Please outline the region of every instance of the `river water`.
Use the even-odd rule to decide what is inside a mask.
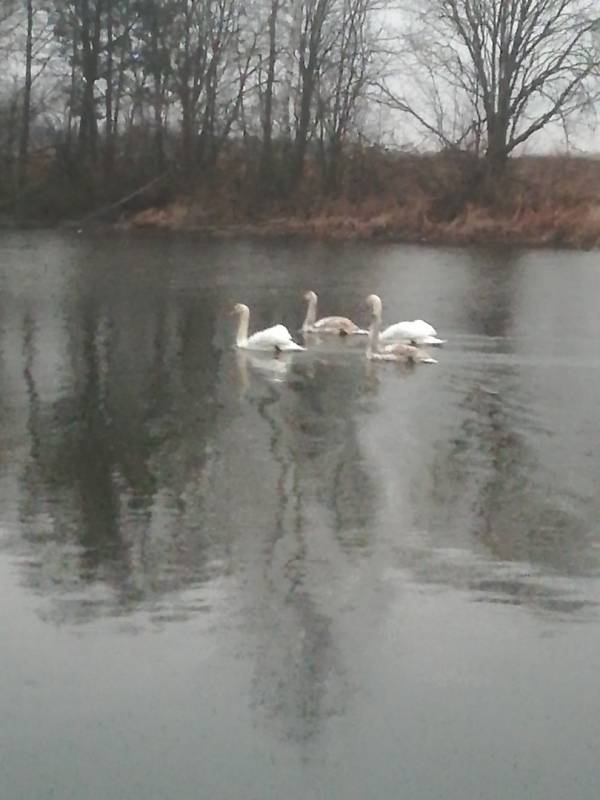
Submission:
[[[597,800],[599,788],[600,668],[600,424],[600,266],[597,254],[446,249],[358,244],[213,242],[181,237],[2,232],[0,251],[0,795],[7,800],[389,800]],[[387,321],[423,316],[448,340],[435,365],[413,369],[365,362],[362,339],[315,343],[304,353],[277,359],[232,351],[234,321],[228,313],[236,300],[250,305],[252,329],[282,321],[295,331],[302,321],[306,288],[319,292],[321,313],[345,313],[366,324],[365,295],[380,293]]]

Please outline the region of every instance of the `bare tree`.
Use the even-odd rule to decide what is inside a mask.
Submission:
[[[240,28],[242,7],[238,0],[180,0],[180,8],[173,25],[175,39],[173,53],[172,84],[181,108],[182,159],[186,174],[191,176],[198,162],[214,160],[215,154],[214,146],[220,135],[218,115],[223,105],[229,105],[233,91],[235,114],[239,108],[236,86],[237,76],[238,50],[237,46],[241,36]]]
[[[297,47],[299,55],[299,77],[298,120],[296,130],[292,168],[292,181],[295,185],[302,176],[312,120],[313,100],[319,72],[327,46],[325,34],[327,21],[335,0],[304,0],[302,7],[302,15],[300,37]]]
[[[590,80],[600,65],[596,35],[600,27],[599,7],[596,0],[424,0],[401,40],[403,49],[417,71],[418,78],[411,90],[399,91],[390,80],[381,82],[385,102],[411,115],[416,122],[448,146],[462,146],[469,138],[484,134],[487,160],[491,173],[501,172],[509,155],[521,144],[555,120],[564,118],[583,105],[591,92]],[[463,115],[459,126],[452,110],[451,105]],[[423,106],[424,96],[430,102]]]
[[[104,52],[103,26],[104,0],[54,0],[55,36],[72,55],[74,69],[72,75],[72,104],[78,106],[79,118],[79,145],[80,153],[84,160],[95,161],[97,154],[98,128],[97,109],[97,84],[100,78],[101,59]]]
[[[262,127],[263,137],[261,161],[261,176],[263,184],[269,184],[272,180],[272,159],[273,104],[276,70],[277,48],[277,25],[278,17],[281,6],[281,0],[271,0],[270,12],[268,19],[268,40],[267,71],[262,118]]]
[[[152,78],[152,87],[149,100],[153,108],[154,120],[154,145],[159,173],[163,171],[165,166],[165,137],[166,117],[168,109],[168,92],[172,69],[170,52],[173,42],[169,39],[177,9],[176,3],[154,0],[142,0],[141,13],[136,24],[136,34],[139,40],[139,52],[144,68]]]
[[[317,112],[324,169],[325,187],[328,192],[336,192],[339,181],[339,169],[343,144],[349,136],[356,133],[357,119],[365,98],[367,85],[373,79],[376,64],[377,36],[370,26],[370,19],[376,8],[374,0],[341,0],[331,19],[332,44],[322,65],[319,73]]]
[[[22,123],[19,147],[18,174],[18,188],[22,187],[25,181],[29,150],[31,107],[33,44],[33,23],[34,13],[32,0],[25,0],[26,24],[25,65],[25,77],[23,89],[22,114]]]

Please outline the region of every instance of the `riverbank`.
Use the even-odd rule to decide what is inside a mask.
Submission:
[[[408,225],[402,215],[389,211],[370,217],[331,214],[314,217],[281,216],[255,222],[240,222],[225,224],[195,222],[193,210],[189,215],[177,207],[144,211],[118,223],[121,229],[146,229],[200,233],[220,238],[232,238],[246,236],[269,238],[291,237],[330,240],[369,240],[387,242],[465,245],[474,244],[506,244],[536,247],[566,247],[578,249],[600,248],[600,207],[551,214],[534,213],[508,218],[497,218],[476,207],[449,223],[433,222],[425,218],[421,225]]]
[[[465,245],[490,243],[542,247],[600,248],[600,161],[592,158],[553,157],[525,157],[512,160],[503,180],[481,189],[477,168],[480,162],[444,155],[379,155],[363,158],[360,165],[352,165],[341,192],[334,198],[324,198],[310,176],[294,202],[258,206],[229,182],[221,183],[218,188],[201,187],[192,194],[178,197],[160,207],[149,207],[121,217],[119,224],[123,228],[196,231],[215,236],[305,237],[322,239],[391,241]]]

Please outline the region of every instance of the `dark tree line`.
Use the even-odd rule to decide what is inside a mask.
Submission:
[[[81,172],[110,178],[118,163],[145,160],[151,173],[173,164],[189,179],[214,167],[227,143],[233,140],[243,144],[260,166],[258,174],[263,184],[271,186],[278,174],[290,190],[301,180],[309,144],[316,141],[323,173],[334,187],[341,142],[359,132],[367,87],[375,60],[376,8],[372,0],[273,0],[269,3],[252,0],[23,0],[14,2],[3,17],[5,63],[21,60],[24,66],[22,79],[4,85],[2,127],[5,164],[12,163],[16,185],[22,188],[27,175],[32,128],[46,129],[48,142],[60,145],[62,156]],[[20,111],[11,116],[11,103]],[[44,64],[53,66],[43,76]]]
[[[398,110],[397,125],[409,119],[447,148],[474,150],[499,172],[514,149],[554,120],[562,120],[594,100],[598,65],[598,13],[593,0],[426,0],[416,9],[398,12],[375,0],[5,0],[0,7],[0,57],[4,67],[0,103],[0,154],[4,168],[4,196],[23,197],[35,179],[44,148],[49,148],[68,179],[102,195],[101,187],[122,184],[126,174],[139,183],[171,170],[188,186],[212,173],[234,148],[245,165],[245,174],[264,197],[289,195],[300,185],[309,164],[319,172],[323,192],[338,192],[345,155],[374,137],[370,111],[376,102]]]

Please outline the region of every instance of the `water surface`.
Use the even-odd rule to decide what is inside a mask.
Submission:
[[[596,254],[443,249],[389,246],[207,242],[202,239],[3,232],[0,251],[0,783],[6,800],[166,800],[432,799],[596,800],[598,793],[600,586],[598,399],[600,395],[600,271]],[[386,319],[424,317],[449,340],[436,365],[414,369],[365,362],[362,339],[313,343],[307,352],[279,359],[234,352],[232,303],[245,301],[252,309],[251,328],[283,322],[296,331],[303,318],[302,290],[317,290],[322,313],[345,313],[365,325],[364,296],[380,293]]]

